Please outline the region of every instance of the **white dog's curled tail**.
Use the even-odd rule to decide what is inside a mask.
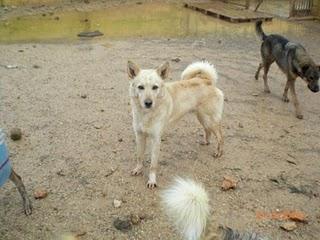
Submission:
[[[216,70],[213,64],[212,64],[207,61],[198,61],[200,62],[195,62],[189,65],[183,72],[181,76],[182,81],[183,80],[187,80],[196,77],[200,77],[207,78],[211,80],[216,84],[218,80],[218,75]]]
[[[162,199],[162,202],[168,216],[172,219],[175,224],[177,228],[182,234],[185,240],[199,240],[201,236],[205,229],[207,220],[209,213],[209,201],[208,196],[205,190],[201,185],[196,183],[192,180],[188,179],[176,178],[173,184],[167,189],[163,191],[161,195]]]

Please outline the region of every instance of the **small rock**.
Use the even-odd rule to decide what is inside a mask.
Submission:
[[[18,67],[18,65],[6,65],[5,68],[8,69],[17,69]]]
[[[224,97],[224,101],[227,102],[229,102],[229,99],[226,97]]]
[[[288,163],[295,165],[297,165],[297,163],[296,162],[291,160],[287,160]]]
[[[88,0],[84,0],[84,3],[89,4],[91,2]]]
[[[80,231],[78,232],[77,232],[74,234],[76,239],[77,239],[82,236],[86,235],[88,233],[85,231]]]
[[[10,138],[14,141],[20,140],[22,137],[22,132],[20,128],[13,128],[12,130],[11,128],[10,134]]]
[[[41,67],[38,65],[33,65],[33,68],[38,69]]]
[[[105,110],[103,109],[101,109],[100,112],[105,112]]]
[[[141,218],[137,215],[135,214],[131,214],[130,217],[131,222],[133,225],[137,225],[141,222]]]
[[[66,174],[63,169],[60,170],[55,173],[59,176],[66,176]]]
[[[87,94],[81,94],[81,98],[86,99],[87,98]]]
[[[114,227],[119,230],[123,232],[126,232],[132,229],[132,224],[130,220],[126,219],[124,219],[116,218],[113,223]]]
[[[306,223],[307,221],[306,215],[303,212],[299,211],[293,211],[289,213],[288,216],[289,219],[296,222],[301,222]]]
[[[142,5],[142,2],[136,2],[137,5]]]
[[[114,199],[113,204],[115,208],[120,208],[122,204],[122,201],[120,200]]]
[[[123,140],[124,139],[120,138],[119,137],[118,142],[123,142]]]
[[[95,129],[99,129],[103,128],[103,124],[101,123],[94,123],[94,127]]]
[[[41,15],[44,17],[47,15],[44,13]]]
[[[237,184],[236,179],[235,181],[232,177],[226,176],[224,176],[224,179],[221,186],[222,190],[226,191],[231,189],[235,189]]]
[[[61,17],[58,16],[54,17],[54,20],[60,20],[60,18]]]
[[[19,50],[17,51],[19,52],[23,52],[25,51],[21,49]]]
[[[252,96],[256,97],[260,95],[258,93],[254,93],[253,92]]]
[[[288,231],[292,231],[296,229],[297,227],[296,223],[294,222],[287,222],[283,224],[280,226],[280,228],[285,230]]]
[[[177,63],[181,61],[181,58],[177,57],[176,58],[172,58],[171,61],[176,62],[177,62]]]
[[[34,193],[34,198],[37,199],[42,199],[47,197],[48,193],[46,190],[42,189],[38,190],[37,189]]]
[[[94,37],[101,36],[105,35],[101,32],[97,30],[96,31],[88,32],[82,32],[77,35],[79,37]]]
[[[112,169],[108,169],[106,174],[103,176],[107,177],[111,176],[118,168],[110,168]],[[114,153],[116,153],[115,151]]]
[[[220,40],[218,40],[218,43],[221,44],[223,42]]]
[[[241,123],[238,124],[239,128],[244,128],[243,124]]]

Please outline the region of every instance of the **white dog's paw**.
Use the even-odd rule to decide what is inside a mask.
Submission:
[[[219,150],[213,154],[214,159],[215,158],[218,158],[222,156],[223,152],[222,150]]]
[[[150,189],[152,189],[156,187],[157,187],[156,177],[155,173],[150,173],[149,175],[149,179],[147,183],[147,187]]]
[[[143,166],[138,166],[132,170],[131,173],[132,176],[137,176],[141,174],[142,172]]]
[[[149,189],[153,189],[157,187],[157,185],[156,181],[152,181],[148,180],[147,185],[147,186]]]
[[[200,140],[199,143],[201,145],[206,146],[204,145],[209,145],[210,143],[210,141],[204,140]]]

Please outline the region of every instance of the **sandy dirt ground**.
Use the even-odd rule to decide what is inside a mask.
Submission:
[[[8,133],[14,126],[23,130],[23,139],[15,142],[8,139],[13,166],[23,178],[31,198],[35,189],[46,189],[49,193],[47,198],[33,201],[34,213],[27,217],[23,215],[20,197],[12,183],[8,183],[0,190],[0,239],[7,240],[52,239],[62,233],[69,232],[84,233],[79,239],[180,239],[161,209],[159,194],[172,180],[175,175],[191,177],[204,184],[211,198],[212,217],[219,224],[226,225],[236,229],[260,232],[272,239],[317,240],[320,235],[320,124],[319,94],[312,94],[300,79],[297,83],[297,91],[304,115],[304,120],[295,119],[293,105],[281,102],[285,77],[276,66],[271,67],[270,76],[271,94],[264,94],[262,79],[255,81],[253,77],[259,61],[259,44],[256,35],[242,39],[236,38],[220,39],[213,36],[202,39],[201,45],[197,39],[132,39],[117,41],[104,40],[71,44],[22,44],[0,45],[0,64],[18,64],[18,69],[7,69],[0,66],[0,125]],[[135,166],[134,155],[135,148],[128,92],[129,82],[126,73],[126,63],[129,58],[144,67],[154,67],[166,60],[171,61],[171,72],[169,81],[178,80],[181,73],[188,63],[204,58],[215,64],[220,76],[218,85],[224,92],[226,97],[224,115],[225,154],[217,160],[212,157],[216,142],[208,146],[198,145],[203,133],[201,127],[194,116],[188,115],[175,125],[170,127],[163,137],[158,178],[159,187],[153,191],[146,188],[146,171],[144,176],[132,177],[129,171]],[[256,212],[270,212],[296,210],[303,211],[307,216],[308,223],[299,223],[296,230],[289,232],[280,229],[281,221],[273,219],[257,219]],[[298,38],[293,35],[287,36],[306,46],[315,60],[320,63],[320,23],[300,22],[308,27],[309,32]],[[125,217],[131,214],[144,215],[144,220],[124,234],[113,227],[113,221],[118,217]],[[239,181],[236,190],[224,192],[220,188],[224,176],[231,176]],[[123,202],[120,208],[114,208],[113,203],[114,198]],[[299,193],[290,193],[293,186],[303,191]],[[170,60],[177,57],[182,58],[179,63]]]

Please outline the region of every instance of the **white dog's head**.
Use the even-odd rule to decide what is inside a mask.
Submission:
[[[165,62],[156,69],[140,69],[137,65],[130,61],[128,61],[127,71],[130,80],[130,96],[139,100],[140,106],[144,109],[151,109],[157,106],[157,101],[164,96],[164,79],[168,78],[169,67],[169,63]]]

